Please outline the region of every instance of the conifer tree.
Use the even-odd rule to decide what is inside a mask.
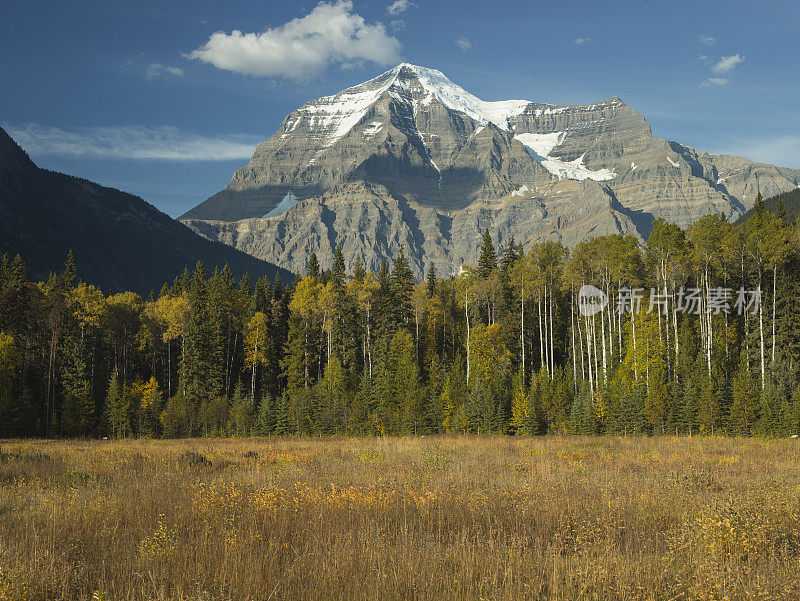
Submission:
[[[398,257],[394,264],[391,276],[391,288],[394,305],[395,324],[410,324],[413,314],[411,300],[414,288],[414,279],[407,260],[404,253],[404,247],[401,246]]]
[[[254,427],[254,433],[258,436],[268,436],[275,432],[275,422],[276,418],[273,398],[268,393],[263,395],[260,401]]]
[[[488,278],[492,271],[497,268],[497,260],[496,253],[488,228],[484,230],[478,263],[478,273],[481,278]]]
[[[426,281],[426,292],[429,298],[434,296],[436,293],[436,284],[437,282],[435,266],[431,264],[428,269]]]
[[[366,274],[364,262],[361,255],[357,255],[354,265],[353,272],[353,280],[357,282],[362,282]]]
[[[16,396],[17,392],[14,385],[15,374],[20,358],[13,337],[0,331],[0,431],[4,437],[8,437],[11,432],[12,426],[16,426],[21,413]]]
[[[752,433],[756,421],[759,401],[759,394],[751,372],[747,365],[746,357],[743,352],[733,381],[732,392],[732,403],[730,413],[730,430],[735,435],[748,436]]]
[[[127,396],[120,380],[118,371],[115,369],[112,373],[108,387],[105,404],[105,418],[109,429],[109,433],[112,437],[119,438],[127,436],[130,432],[130,424],[129,413],[130,409]]]
[[[318,281],[320,277],[320,266],[316,254],[312,253],[309,258],[306,270],[306,275]]]

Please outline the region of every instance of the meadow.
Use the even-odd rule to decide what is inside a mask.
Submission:
[[[99,441],[7,441],[0,443],[0,600],[116,600],[475,599],[800,599],[800,441],[706,437],[600,438],[584,437],[473,437],[225,439]]]

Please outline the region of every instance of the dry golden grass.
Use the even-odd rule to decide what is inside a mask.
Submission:
[[[800,446],[798,442],[708,438],[587,438],[421,437],[378,439],[287,439],[85,442],[4,442],[0,462],[0,600],[79,599],[289,600],[302,599],[800,599]]]

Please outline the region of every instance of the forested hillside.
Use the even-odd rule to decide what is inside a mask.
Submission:
[[[549,433],[712,433],[782,435],[797,433],[800,405],[797,374],[800,355],[798,228],[767,209],[759,198],[753,218],[733,226],[716,215],[705,216],[688,231],[658,219],[644,248],[633,237],[603,236],[579,244],[570,252],[556,241],[535,244],[525,252],[514,243],[497,251],[486,233],[478,266],[464,268],[459,276],[438,280],[433,270],[416,286],[404,254],[377,273],[366,272],[357,260],[354,272],[346,273],[342,250],[324,271],[312,255],[306,275],[291,289],[261,281],[236,280],[229,269],[207,273],[200,263],[147,300],[129,292],[107,296],[76,279],[74,263],[42,284],[28,281],[22,258],[3,258],[0,277],[0,436],[164,436],[278,434],[366,434],[460,432]],[[578,289],[589,283],[609,296],[606,310],[583,316],[578,307]]]
[[[788,221],[793,222],[797,220],[800,215],[800,188],[792,191],[776,195],[765,200],[764,204],[767,209],[781,216]],[[750,209],[737,221],[742,222],[750,218],[754,213],[754,209]]]
[[[12,255],[23,254],[31,277],[44,279],[62,264],[69,251],[74,252],[79,276],[108,292],[134,291],[146,295],[153,289],[158,290],[164,281],[200,260],[220,268],[227,263],[236,274],[248,273],[255,277],[268,276],[273,280],[279,272],[286,282],[291,273],[222,244],[206,240],[138,197],[82,179],[38,168],[17,144],[0,127],[0,249]]]

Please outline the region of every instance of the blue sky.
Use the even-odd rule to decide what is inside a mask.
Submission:
[[[3,0],[0,28],[0,122],[43,167],[78,175],[139,195],[175,217],[225,186],[236,168],[246,163],[255,145],[272,134],[286,114],[304,102],[370,78],[402,60],[439,69],[455,82],[485,100],[517,98],[563,104],[583,104],[617,95],[645,115],[656,135],[716,153],[729,153],[800,169],[800,3],[795,0],[592,1],[383,0],[379,2],[242,2],[118,0],[72,2]]]

